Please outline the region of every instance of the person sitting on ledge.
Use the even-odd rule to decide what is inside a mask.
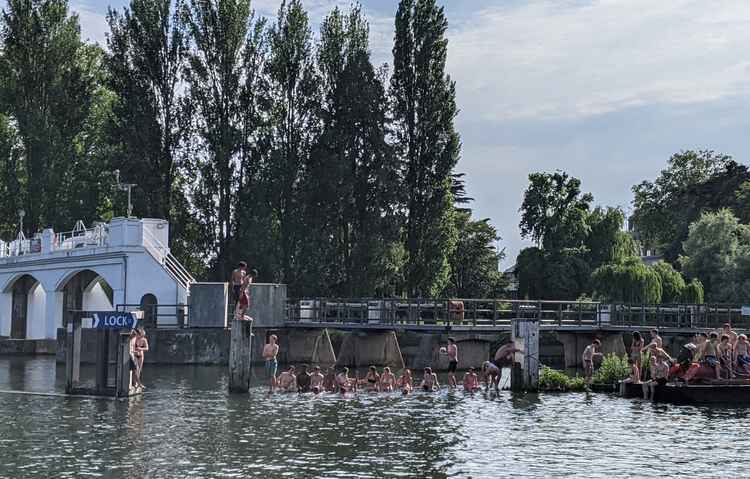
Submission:
[[[744,334],[738,334],[737,341],[733,353],[738,374],[746,376],[750,373],[750,344],[746,335]]]
[[[403,395],[409,394],[413,389],[413,381],[411,371],[408,369],[404,369],[401,376],[398,380],[398,386],[401,390]]]
[[[380,377],[380,390],[386,392],[392,392],[396,384],[396,379],[394,374],[392,373],[390,368],[386,366],[383,371],[382,375]]]
[[[463,382],[463,387],[465,392],[473,392],[481,390],[478,378],[474,368],[470,368],[464,375]]]
[[[655,352],[651,360],[651,365],[650,370],[652,379],[642,384],[643,389],[644,399],[653,399],[656,385],[662,386],[666,384],[669,372],[669,365],[667,364],[664,352],[658,348],[654,348]]]
[[[710,332],[709,339],[704,345],[702,355],[702,363],[706,366],[714,369],[715,373],[715,379],[720,379],[720,363],[718,358],[719,350],[719,345],[718,334],[715,332]]]
[[[283,392],[294,392],[297,388],[295,372],[295,366],[289,366],[288,370],[281,373],[277,380],[277,385],[279,390]]]
[[[733,357],[733,346],[730,341],[730,337],[726,334],[722,334],[718,348],[720,365],[723,376],[729,379],[734,378]]]
[[[424,369],[424,375],[420,387],[423,391],[428,391],[433,392],[439,390],[439,385],[437,376],[429,366]]]
[[[316,366],[313,368],[313,372],[310,376],[310,389],[314,394],[318,394],[323,391],[323,386],[325,378],[321,371],[320,366]]]

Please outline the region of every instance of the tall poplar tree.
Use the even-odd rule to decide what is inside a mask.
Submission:
[[[235,228],[234,222],[237,204],[238,178],[237,162],[241,143],[241,114],[240,92],[245,72],[244,51],[251,22],[250,0],[190,0],[189,6],[183,10],[192,45],[186,76],[191,106],[194,110],[194,127],[202,147],[201,153],[194,158],[195,178],[192,200],[204,229],[204,242],[209,251],[215,251],[213,272],[216,278],[226,278],[232,259],[232,251]]]
[[[185,27],[179,15],[173,12],[183,7],[181,0],[174,4],[171,0],[131,0],[130,5],[119,12],[110,9],[108,17],[111,32],[107,38],[109,50],[106,64],[109,70],[108,85],[116,96],[111,124],[108,129],[109,140],[115,149],[112,161],[114,168],[121,170],[122,180],[138,185],[135,200],[136,215],[164,218],[168,220],[176,219],[179,213],[173,211],[173,197],[181,195],[176,181],[180,141],[187,125],[180,104],[180,83],[185,61],[186,49]],[[181,223],[173,221],[173,236],[180,231]]]
[[[319,78],[315,69],[313,45],[308,16],[299,0],[293,0],[288,3],[282,2],[275,25],[271,28],[269,34],[270,52],[266,67],[268,77],[270,98],[269,110],[271,126],[270,156],[265,174],[268,201],[272,216],[271,227],[277,237],[275,241],[280,270],[279,279],[289,283],[293,291],[300,292],[302,267],[312,259],[301,256],[300,245],[309,236],[302,223],[301,181],[305,176],[311,148],[319,134],[320,128],[319,108],[320,98]]]
[[[443,8],[437,6],[435,0],[401,0],[396,17],[396,28],[394,49],[394,72],[391,80],[396,146],[404,167],[407,216],[405,232],[405,241],[407,254],[406,279],[408,293],[412,295],[436,295],[443,291],[450,274],[449,260],[456,245],[456,232],[453,203],[451,192],[452,180],[451,174],[459,158],[460,141],[453,124],[457,112],[454,83],[445,72],[447,49],[446,29],[447,23]]]

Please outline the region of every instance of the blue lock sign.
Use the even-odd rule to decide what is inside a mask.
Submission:
[[[91,313],[93,321],[92,324],[92,328],[97,329],[134,329],[137,323],[137,319],[133,313],[118,311],[111,312],[93,312]]]

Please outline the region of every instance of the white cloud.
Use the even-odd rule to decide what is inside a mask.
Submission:
[[[745,0],[725,0],[710,2],[699,0],[598,0],[583,2],[536,0],[517,5],[490,7],[473,15],[473,21],[463,21],[457,29],[450,31],[449,68],[459,85],[459,101],[464,112],[490,120],[517,118],[579,118],[652,103],[692,103],[712,100],[746,92],[750,61],[747,46],[750,42],[750,3]]]
[[[106,7],[104,10],[96,9],[87,2],[74,1],[70,3],[70,11],[78,15],[82,33],[82,38],[89,41],[98,43],[103,46],[106,45],[106,33],[110,30],[106,20]]]

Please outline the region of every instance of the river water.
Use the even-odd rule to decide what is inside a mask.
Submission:
[[[509,392],[470,395],[444,390],[436,394],[418,393],[405,397],[398,394],[320,395],[266,395],[261,384],[248,395],[228,395],[226,367],[147,367],[144,381],[149,388],[144,396],[126,401],[78,399],[0,393],[0,478],[128,477],[133,478],[371,478],[404,477],[424,478],[463,477],[469,478],[586,476],[595,477],[685,476],[690,477],[748,477],[748,408],[712,408],[660,405],[601,394],[559,394],[513,395]],[[0,358],[0,390],[63,391],[64,370],[50,359]]]

